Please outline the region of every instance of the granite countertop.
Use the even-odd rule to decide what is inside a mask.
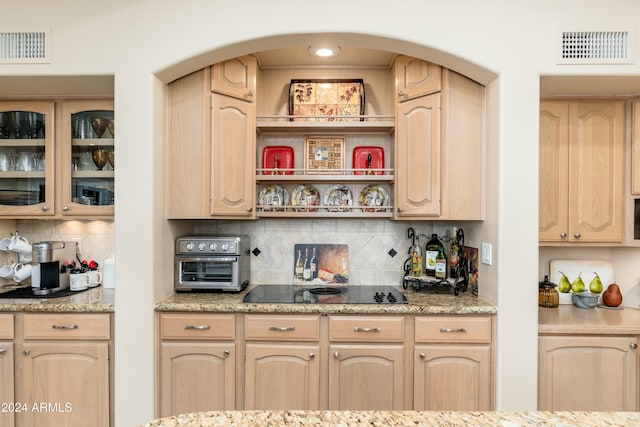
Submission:
[[[593,334],[616,335],[640,335],[640,309],[629,307],[621,307],[617,309],[597,307],[586,309],[578,308],[571,304],[562,304],[555,308],[539,308],[538,327],[539,334]]]
[[[467,292],[459,295],[427,293],[423,291],[414,291],[412,287],[403,292],[410,304],[315,304],[293,303],[242,303],[243,297],[256,285],[252,285],[240,293],[176,293],[156,303],[155,311],[215,312],[304,313],[348,313],[357,314],[361,313],[372,314],[476,314],[484,315],[497,313],[496,306],[481,299],[474,297]]]
[[[636,412],[441,412],[419,411],[224,411],[218,412],[214,411],[173,416],[160,419],[138,426],[142,427],[179,427],[230,426],[367,426],[455,426],[535,426],[546,425],[551,426],[578,427],[625,426],[640,425],[640,413]]]
[[[109,313],[114,312],[115,290],[111,288],[107,289],[101,286],[67,296],[54,298],[8,298],[4,299],[0,298],[0,312],[75,312],[98,313]],[[0,293],[10,290],[5,288]]]

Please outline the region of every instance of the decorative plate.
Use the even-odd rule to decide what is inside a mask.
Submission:
[[[353,199],[351,191],[347,186],[341,184],[337,184],[328,188],[324,196],[324,205],[328,207],[335,207],[333,208],[328,208],[329,211],[340,212],[347,212],[351,210],[350,208],[353,204]]]
[[[320,201],[320,195],[317,189],[312,185],[307,184],[303,185],[301,184],[294,188],[292,192],[292,206],[299,207],[294,210],[301,212],[307,211],[309,212],[313,212],[317,211],[317,208],[307,208],[310,206],[318,206]]]
[[[260,205],[264,211],[284,211],[284,208],[273,208],[280,206],[287,206],[290,202],[289,193],[281,184],[266,184],[261,190],[258,197],[258,205]]]
[[[367,185],[360,193],[359,198],[359,206],[375,207],[379,208],[363,208],[363,212],[378,212],[387,210],[383,206],[388,206],[389,198],[388,194],[382,186],[374,184]]]

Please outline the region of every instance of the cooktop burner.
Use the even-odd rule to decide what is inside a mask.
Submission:
[[[315,286],[281,285],[258,285],[244,296],[243,302],[250,303],[306,303],[329,304],[408,304],[407,300],[403,293],[397,288],[390,286]]]

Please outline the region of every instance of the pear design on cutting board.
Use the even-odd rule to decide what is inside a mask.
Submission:
[[[569,280],[565,274],[561,271],[558,272],[561,273],[561,277],[558,284],[558,291],[562,293],[566,293],[570,292],[571,288],[571,284]]]
[[[585,285],[582,279],[581,278],[581,271],[576,279],[575,279],[571,285],[571,288],[572,292],[576,293],[581,292],[585,290]]]

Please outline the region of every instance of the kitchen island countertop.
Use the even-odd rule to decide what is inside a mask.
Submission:
[[[164,418],[141,425],[138,427],[179,427],[230,426],[381,426],[474,426],[536,426],[543,425],[556,426],[561,425],[566,427],[577,426],[583,427],[596,426],[625,426],[640,425],[640,413],[635,412],[460,412],[400,411],[219,411],[178,415]]]
[[[616,309],[597,307],[586,309],[576,307],[571,304],[562,304],[555,308],[539,308],[538,315],[538,334],[585,334],[608,335],[640,335],[640,310],[632,307],[627,307]]]
[[[451,294],[440,294],[415,291],[411,288],[403,292],[408,300],[409,304],[336,304],[274,303],[244,303],[243,298],[255,285],[251,285],[243,291],[238,293],[176,293],[156,303],[155,311],[215,312],[274,313],[306,313],[377,314],[472,314],[487,315],[496,314],[497,310],[495,305],[473,296],[468,292],[455,296]]]
[[[90,313],[114,313],[115,289],[111,288],[106,289],[101,286],[95,288],[67,296],[52,298],[8,298],[0,299],[0,312],[67,312]]]

